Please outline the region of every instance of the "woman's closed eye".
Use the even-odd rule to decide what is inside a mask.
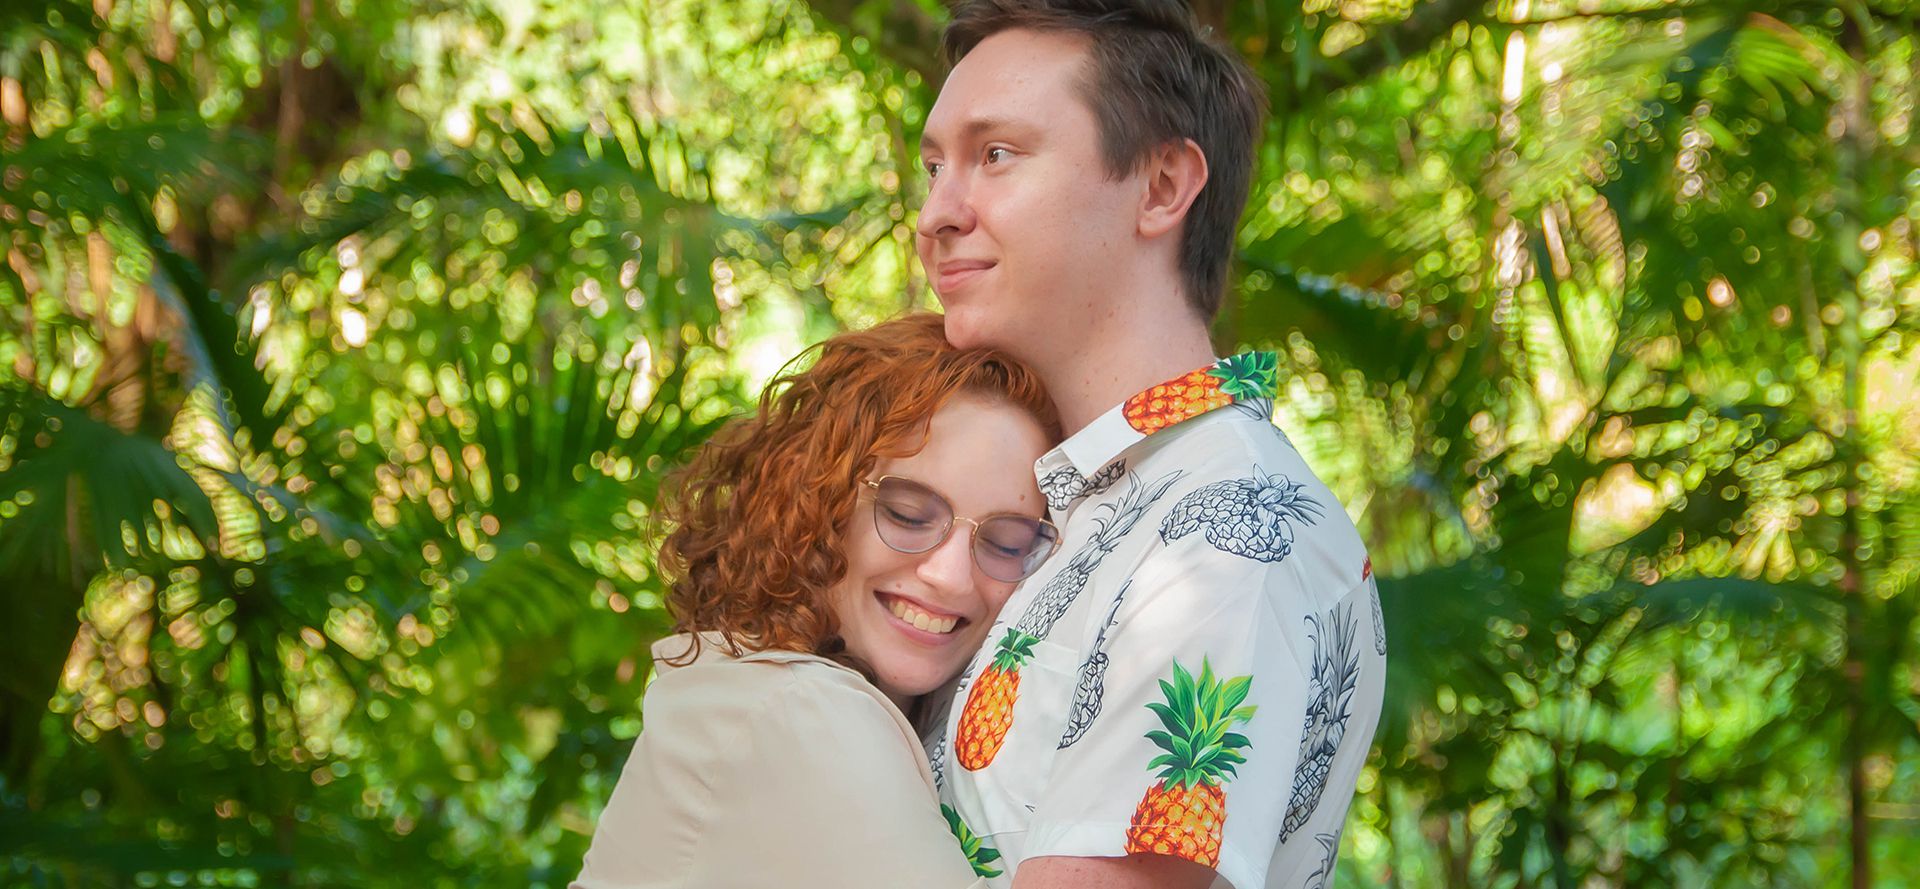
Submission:
[[[1025,529],[1005,528],[1006,521],[1002,519],[993,523],[999,526],[988,529],[991,533],[982,534],[979,539],[990,554],[1010,558],[1021,558],[1034,549],[1037,541],[1037,535]]]
[[[904,528],[916,529],[929,527],[935,524],[934,520],[922,511],[893,504],[881,503],[880,507],[884,516],[887,520]]]
[[[1028,546],[1014,545],[989,539],[982,540],[989,554],[998,557],[1012,559],[1021,557],[1026,553]]]

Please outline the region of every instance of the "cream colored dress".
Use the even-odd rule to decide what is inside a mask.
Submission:
[[[884,695],[855,671],[817,656],[785,651],[753,652],[734,658],[711,633],[693,663],[678,668],[659,661],[687,652],[693,637],[683,634],[655,643],[656,675],[644,694],[642,731],[597,827],[581,872],[569,889],[712,889],[785,887],[977,889],[982,886],[939,811],[932,775],[910,723]]]

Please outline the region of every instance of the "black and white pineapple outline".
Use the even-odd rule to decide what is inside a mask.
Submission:
[[[1271,422],[1274,405],[1274,400],[1268,396],[1232,401],[1231,408],[1253,419]],[[1273,427],[1278,430],[1277,426]]]
[[[1384,617],[1377,583],[1373,583],[1370,590],[1374,625],[1374,637],[1376,653],[1383,656],[1386,654],[1386,641],[1384,629]]]
[[[1117,502],[1099,504],[1096,509],[1105,514],[1094,517],[1095,532],[1076,552],[1067,565],[1046,581],[1001,643],[980,648],[965,671],[956,696],[971,704],[967,689],[984,665],[1011,644],[1031,645],[1047,638],[1055,624],[1072,606],[1106,556],[1113,551],[1152,506],[1185,474],[1184,470],[1175,470],[1150,484],[1143,484],[1138,474],[1128,472],[1129,487]],[[959,722],[955,721],[953,730],[958,731]],[[967,705],[962,704],[962,720]]]
[[[1045,496],[1049,509],[1055,512],[1063,512],[1076,500],[1104,492],[1109,489],[1127,473],[1124,459],[1116,459],[1099,470],[1090,478],[1081,475],[1077,469],[1070,464],[1049,472],[1039,480],[1039,486]]]
[[[1362,569],[1362,580],[1368,583],[1372,610],[1376,653],[1382,656],[1386,655],[1386,642],[1384,628],[1384,619],[1377,581],[1372,569],[1370,557],[1365,557]]]
[[[1275,422],[1274,411],[1275,400],[1271,398],[1257,398],[1234,402],[1231,407],[1250,419],[1258,420],[1269,426],[1278,439],[1289,449],[1297,453],[1298,449],[1284,430]]]
[[[931,771],[937,793],[944,791],[945,772],[944,767],[946,757],[947,741],[947,731],[943,729],[939,733],[938,738],[932,751],[928,754]]]
[[[1282,842],[1309,819],[1324,793],[1332,764],[1346,731],[1359,678],[1359,655],[1354,647],[1359,624],[1351,609],[1336,605],[1324,615],[1307,615],[1314,654],[1298,763],[1294,777],[1292,794],[1280,837]]]
[[[1334,875],[1341,831],[1337,828],[1334,832],[1316,834],[1314,838],[1322,847],[1323,857],[1319,867],[1308,876],[1304,889],[1326,889]]]
[[[1316,499],[1303,493],[1306,484],[1293,482],[1283,474],[1266,474],[1255,464],[1252,476],[1218,482],[1198,488],[1184,496],[1165,517],[1160,528],[1163,540],[1170,542],[1202,529],[1208,542],[1221,551],[1264,562],[1277,563],[1289,556],[1295,536],[1294,522],[1310,526],[1324,516],[1324,509]]]
[[[1106,632],[1118,623],[1117,614],[1132,582],[1130,578],[1117,593],[1106,620],[1097,633],[1092,652],[1081,666],[1067,726],[1057,749],[1066,749],[1084,736],[1100,712],[1104,690],[1104,677],[1109,661],[1105,648]]]
[[[1153,504],[1159,500],[1185,472],[1176,470],[1149,484],[1143,484],[1137,474],[1128,473],[1129,486],[1118,502],[1101,504],[1098,508],[1107,514],[1095,518],[1096,532],[1077,552],[1065,568],[1048,580],[1015,624],[1015,630],[1037,639],[1046,639],[1054,625],[1071,607],[1103,560],[1133,528]]]

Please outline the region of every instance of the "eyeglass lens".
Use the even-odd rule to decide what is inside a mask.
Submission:
[[[936,492],[914,481],[888,476],[879,481],[874,496],[876,529],[885,544],[899,552],[922,553],[940,545],[951,531],[955,518],[950,504]],[[1028,577],[1052,553],[1057,533],[1050,524],[1024,516],[998,515],[981,520],[973,532],[973,557],[983,572],[997,580],[1012,582]]]

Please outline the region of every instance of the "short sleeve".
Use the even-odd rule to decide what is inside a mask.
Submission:
[[[1351,645],[1356,625],[1322,626],[1323,603],[1336,603],[1347,591],[1330,588],[1298,563],[1257,561],[1219,552],[1194,535],[1151,554],[1114,594],[1111,621],[1082,671],[1076,702],[1030,826],[1023,858],[1046,856],[1108,857],[1144,852],[1172,855],[1208,865],[1237,889],[1271,886],[1269,870],[1284,844],[1313,841],[1296,835],[1303,812],[1311,816],[1329,776],[1311,774],[1317,683],[1357,679],[1358,658],[1343,652],[1345,675],[1315,677],[1316,645]],[[1336,831],[1351,795],[1351,778],[1333,816]]]

